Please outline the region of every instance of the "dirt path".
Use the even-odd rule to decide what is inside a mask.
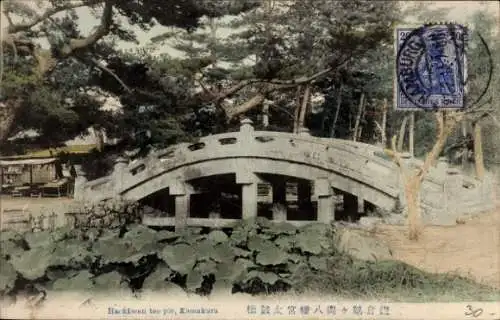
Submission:
[[[396,259],[403,261],[427,271],[440,273],[455,272],[481,282],[494,285],[500,288],[500,205],[495,211],[476,215],[476,216],[466,219],[464,224],[448,227],[429,226],[425,227],[421,239],[417,242],[407,240],[407,227],[399,226],[382,225],[377,227],[376,237],[386,242],[391,248]]]

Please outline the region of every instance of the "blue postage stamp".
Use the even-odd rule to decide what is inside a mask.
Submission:
[[[418,28],[406,27],[397,27],[395,36],[396,47],[396,70],[394,88],[394,94],[395,108],[399,110],[422,110],[447,109],[459,109],[464,108],[464,96],[466,88],[466,57],[465,50],[467,35],[467,28],[457,24],[437,24],[435,25],[426,25]]]

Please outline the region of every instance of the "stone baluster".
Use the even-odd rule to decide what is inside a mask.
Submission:
[[[86,195],[85,185],[88,181],[86,173],[83,170],[81,165],[74,165],[76,175],[74,187],[74,199],[77,201],[85,201]]]
[[[255,174],[248,169],[252,166],[241,166],[236,173],[236,183],[242,185],[242,219],[247,219],[252,218],[257,216],[258,206],[258,182],[259,180]]]
[[[240,129],[241,137],[242,142],[246,144],[254,142],[253,141],[253,133],[255,130],[252,124],[253,124],[252,120],[246,118],[241,121]]]
[[[115,161],[114,168],[112,175],[113,183],[113,194],[116,195],[120,195],[121,191],[123,190],[124,184],[124,176],[126,172],[126,169],[128,165],[128,160],[122,157],[118,157]]]
[[[317,211],[317,220],[322,223],[329,223],[335,220],[335,209],[333,193],[329,180],[325,178],[315,180],[314,185],[315,183],[314,191],[316,195],[318,200]]]
[[[187,220],[189,216],[190,208],[190,199],[192,188],[186,183],[181,181],[177,181],[169,186],[169,191],[170,195],[174,196],[175,200],[175,231],[181,230],[185,228],[187,224]]]

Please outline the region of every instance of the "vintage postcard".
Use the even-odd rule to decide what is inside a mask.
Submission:
[[[178,1],[132,0],[19,1],[0,1],[0,319],[21,319],[471,319],[500,320],[500,170],[499,29],[500,7],[497,2],[474,2],[286,0],[200,0]]]

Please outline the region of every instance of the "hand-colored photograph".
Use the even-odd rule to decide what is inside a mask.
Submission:
[[[0,5],[0,319],[311,319],[500,320],[500,1],[236,0],[3,0]]]

